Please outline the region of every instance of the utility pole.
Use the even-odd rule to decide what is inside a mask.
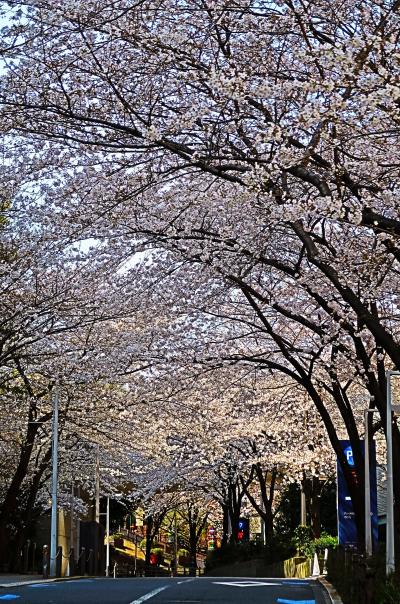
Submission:
[[[306,482],[307,480],[305,471],[303,470],[302,476],[302,480],[300,482],[300,525],[305,526],[307,525],[307,506],[305,488],[306,490]],[[309,412],[305,411],[304,418],[304,427],[306,433],[308,430],[308,413]]]
[[[109,576],[110,554],[110,542],[109,544],[110,536],[110,499],[108,495],[107,497],[107,502],[106,523],[106,541],[107,539],[106,548],[106,573],[105,573],[107,577]]]
[[[100,470],[99,451],[99,447],[97,444],[96,453],[95,478],[95,520],[98,525],[100,521]]]
[[[178,548],[178,544],[177,523],[177,513],[175,509],[174,514],[174,560],[175,562],[174,575],[177,575],[178,567],[178,559],[177,554]]]
[[[75,547],[74,546],[74,484],[73,480],[71,485],[70,504],[70,550]],[[68,576],[71,576],[72,572],[72,570],[68,564]],[[70,562],[70,558],[69,556],[69,560]]]
[[[374,410],[365,409],[364,412],[364,475],[365,497],[365,551],[367,556],[372,556],[372,541],[371,524],[370,477],[369,445],[369,440],[368,417],[369,412]]]
[[[392,406],[391,376],[400,376],[400,371],[386,371],[386,372],[386,430],[387,452],[387,499],[386,522],[386,575],[388,576],[395,572],[394,525],[394,500],[393,477],[393,455],[392,436],[393,408],[397,413],[399,405]]]
[[[59,387],[57,383],[52,392],[53,414],[52,439],[52,477],[51,500],[51,531],[50,554],[50,576],[55,578],[56,572],[57,537],[57,493],[58,471],[58,419],[59,397]]]

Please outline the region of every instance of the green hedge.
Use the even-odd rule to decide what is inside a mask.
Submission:
[[[323,532],[320,538],[315,540],[313,538],[311,528],[306,526],[299,526],[294,532],[293,536],[283,536],[276,535],[268,541],[267,545],[257,542],[250,542],[234,544],[229,544],[221,548],[210,551],[207,556],[206,565],[208,571],[218,566],[227,565],[237,562],[243,562],[256,559],[262,560],[268,565],[283,561],[291,558],[296,554],[312,560],[316,552],[319,557],[323,557],[325,549],[331,550],[336,548],[338,543],[337,538]]]
[[[338,546],[338,541],[337,537],[332,536],[323,531],[318,539],[313,538],[311,527],[300,525],[294,530],[293,543],[299,553],[313,560],[315,552],[319,556],[323,556],[325,549],[333,550]]]
[[[399,604],[400,600],[400,583],[398,579],[392,577],[377,586],[377,604]]]
[[[276,562],[280,562],[292,557],[296,553],[296,549],[290,540],[274,537],[264,546],[263,544],[250,542],[235,544],[229,544],[223,547],[211,551],[207,554],[206,565],[206,569],[210,570],[219,566],[226,565],[237,562],[242,562],[257,559],[263,560],[267,564],[272,564]]]
[[[399,579],[392,577],[387,581],[385,574],[385,554],[384,547],[379,550],[370,558],[366,561],[365,557],[339,547],[336,551],[332,552],[328,558],[328,579],[335,587],[340,594],[344,604],[363,604],[368,600],[374,604],[400,604],[400,586]]]

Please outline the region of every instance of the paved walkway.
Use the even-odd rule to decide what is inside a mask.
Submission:
[[[27,575],[21,574],[6,574],[0,573],[0,586],[4,585],[20,583],[29,582],[35,582],[43,579],[43,575],[31,574]]]

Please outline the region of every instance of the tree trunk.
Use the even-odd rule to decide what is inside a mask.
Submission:
[[[197,567],[197,549],[201,534],[206,524],[208,516],[208,513],[201,515],[199,509],[189,504],[188,509],[189,537],[189,545],[190,567],[190,575],[195,576]]]
[[[151,569],[150,560],[152,545],[153,547],[154,536],[153,529],[154,525],[154,521],[153,516],[149,515],[146,520],[146,539],[145,562],[145,574],[149,576]]]
[[[275,468],[270,472],[263,470],[259,462],[252,467],[255,473],[260,487],[261,506],[253,496],[249,490],[248,485],[245,491],[246,495],[254,509],[255,509],[263,521],[265,529],[265,535],[266,539],[273,536],[274,530],[274,516],[272,511],[275,491],[275,486],[277,475],[277,471]],[[267,488],[269,480],[269,489]]]
[[[310,514],[310,521],[313,534],[314,538],[317,539],[320,537],[321,533],[320,507],[321,485],[319,478],[314,475],[310,480]]]
[[[0,570],[14,569],[19,561],[19,545],[25,529],[25,524],[22,513],[24,496],[23,483],[28,474],[34,446],[39,426],[50,419],[52,412],[46,413],[38,422],[34,421],[36,412],[35,401],[29,406],[28,421],[24,443],[21,448],[17,466],[0,508]],[[29,502],[24,513],[29,517],[35,503],[39,484],[35,486],[35,476],[32,481],[31,492],[27,498]],[[52,454],[50,449],[50,456],[47,452],[42,461],[40,474],[38,478],[39,482]]]
[[[231,524],[231,532],[229,541],[233,544],[238,544],[238,536],[239,524],[241,509],[241,503],[242,497],[238,494],[238,489],[235,484],[232,488],[232,494],[231,503],[229,511],[230,520]]]
[[[229,533],[228,535],[229,527],[229,516],[228,505],[226,504],[221,504],[222,509],[223,513],[223,521],[222,532],[221,547],[225,547],[228,543]]]

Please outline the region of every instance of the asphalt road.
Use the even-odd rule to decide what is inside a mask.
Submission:
[[[172,578],[141,578],[117,579],[107,578],[85,579],[34,584],[11,588],[0,588],[0,602],[14,602],[18,604],[142,604],[147,601],[151,604],[205,604],[328,604],[330,600],[313,580],[267,579],[220,578],[213,577],[187,578]]]

